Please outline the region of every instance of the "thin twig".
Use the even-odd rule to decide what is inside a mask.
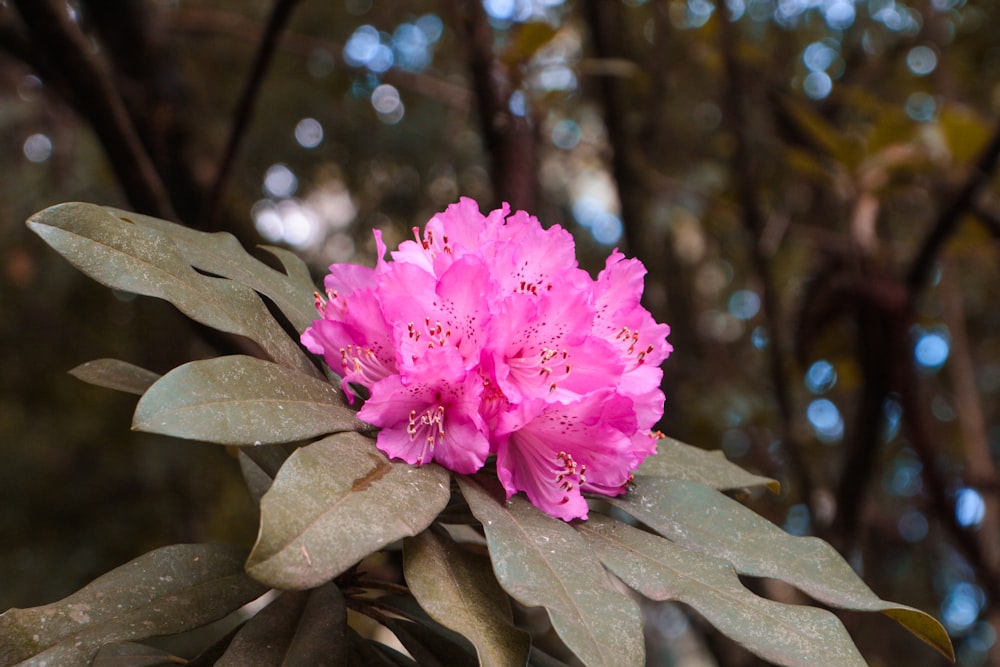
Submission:
[[[255,105],[264,77],[276,51],[279,35],[288,22],[298,0],[276,0],[269,18],[249,73],[234,111],[231,125],[221,160],[201,216],[201,228],[210,229],[215,227],[222,196],[232,171],[239,148],[253,115]]]
[[[148,154],[144,148],[119,94],[104,68],[90,49],[85,38],[68,14],[64,3],[53,0],[12,0],[27,29],[35,58],[46,63],[40,67],[40,73],[60,77],[55,85],[68,91],[76,108],[89,121],[102,145],[129,201],[138,211],[163,218],[175,218],[167,192]]]

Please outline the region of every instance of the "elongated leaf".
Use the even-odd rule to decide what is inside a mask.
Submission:
[[[396,637],[411,656],[423,667],[475,667],[477,663],[475,652],[467,642],[462,641],[460,645],[446,639],[417,623],[405,620],[387,617],[380,620]]]
[[[340,574],[369,554],[391,542],[423,531],[448,502],[450,495],[448,472],[434,464],[417,467],[389,461],[374,445],[374,440],[353,432],[334,435],[296,450],[280,470],[270,489],[261,500],[261,526],[257,541],[247,563],[247,571],[257,579],[278,588],[301,589],[317,586]]]
[[[818,538],[792,536],[739,503],[701,484],[682,480],[666,480],[653,477],[637,477],[634,489],[625,496],[611,499],[612,503],[678,544],[730,562],[740,574],[780,579],[797,587],[823,603],[845,609],[880,612],[896,620],[947,657],[953,660],[953,649],[945,629],[931,616],[915,608],[880,600],[831,546]]]
[[[338,390],[326,382],[270,362],[247,356],[235,355],[192,362],[178,367],[156,382],[138,402],[133,421],[133,429],[229,445],[248,445],[290,442],[328,433],[369,427],[356,418],[356,413],[345,406]]]
[[[242,335],[256,342],[276,362],[313,374],[319,373],[295,341],[291,339],[269,313],[258,295],[247,285],[230,280],[202,275],[189,265],[172,239],[154,227],[142,227],[99,206],[79,203],[66,203],[49,208],[29,218],[27,225],[72,264],[97,281],[110,287],[167,300],[192,319],[224,332]]]
[[[728,461],[721,451],[707,451],[665,436],[657,442],[657,454],[646,458],[636,472],[639,475],[694,481],[719,490],[735,490],[760,486],[765,486],[775,493],[780,492],[780,484],[774,479],[755,475]]]
[[[697,611],[717,629],[758,655],[776,664],[792,667],[862,667],[866,664],[841,622],[832,613],[813,607],[778,603],[755,595],[742,585],[732,565],[601,515],[592,515],[588,521],[576,527],[596,551],[604,564],[630,586],[652,600],[679,600]]]
[[[160,667],[181,665],[186,664],[186,660],[154,647],[132,642],[110,643],[102,646],[93,659],[90,667]]]
[[[313,295],[316,290],[302,261],[291,253],[279,248],[265,248],[280,260],[289,273],[284,275],[248,254],[233,235],[225,232],[206,233],[156,218],[108,207],[99,207],[106,213],[126,222],[164,234],[171,239],[186,262],[202,271],[228,278],[249,287],[271,299],[300,333],[317,317]],[[86,204],[72,206],[92,206]]]
[[[516,496],[506,505],[498,499],[497,486],[480,477],[475,480],[458,477],[460,488],[472,511],[483,525],[489,546],[490,556],[498,581],[509,594],[525,605],[546,607],[554,628],[562,640],[586,665],[616,667],[644,664],[644,646],[641,620],[636,602],[615,587],[590,546],[571,526],[536,509],[523,496]],[[493,487],[489,492],[480,483],[486,483]]]
[[[113,389],[141,396],[161,375],[127,362],[115,359],[99,359],[77,366],[68,372],[75,377],[94,385]]]
[[[493,575],[489,559],[464,549],[448,537],[427,529],[415,537],[404,540],[404,574],[411,591],[418,602],[435,620],[464,636],[475,646],[481,665],[504,667],[508,665],[522,665],[526,663],[530,646],[530,637],[513,626],[509,601]]]
[[[245,550],[215,545],[174,545],[155,550],[98,578],[79,591],[58,602],[29,609],[12,609],[0,615],[0,664],[55,665],[66,667],[89,665],[92,658],[103,644],[182,632],[215,621],[263,594],[267,589],[246,576],[241,566]]]
[[[317,667],[346,666],[348,661],[346,630],[346,608],[343,597],[335,585],[331,582],[310,592],[286,592],[260,612],[240,629],[220,660],[214,664],[218,667],[280,667],[284,665],[308,665]]]
[[[351,664],[361,667],[412,667],[418,664],[413,659],[395,650],[376,641],[364,638],[351,628],[348,628],[348,637],[351,650]]]

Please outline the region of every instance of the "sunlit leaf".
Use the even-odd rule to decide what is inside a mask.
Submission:
[[[279,259],[288,271],[288,276],[274,269],[248,254],[235,237],[227,232],[207,233],[152,217],[108,207],[99,207],[109,214],[121,220],[162,233],[171,239],[186,262],[202,271],[227,278],[249,287],[271,299],[300,333],[317,317],[313,295],[316,289],[301,261],[291,253],[279,248],[265,248]]]
[[[312,591],[286,592],[256,615],[240,629],[219,661],[215,663],[217,667],[279,667],[283,665],[308,665],[318,667],[348,665],[348,649],[346,633],[346,608],[343,597],[334,584],[330,582]]]
[[[847,563],[829,544],[817,538],[792,536],[739,503],[701,484],[682,480],[668,480],[652,477],[637,477],[634,488],[626,496],[611,499],[612,503],[678,544],[730,562],[740,574],[779,579],[790,583],[819,601],[834,607],[864,611],[878,611],[896,620],[947,657],[953,658],[953,650],[946,631],[933,617],[916,609],[882,600],[872,592]]]
[[[245,550],[215,545],[174,545],[155,550],[105,574],[65,599],[48,605],[26,609],[12,609],[0,615],[0,664],[56,665],[67,667],[88,665],[102,644],[178,633],[204,625],[223,617],[264,593],[267,589],[246,576],[241,565]]]
[[[595,513],[587,522],[577,526],[607,567],[630,586],[647,597],[659,601],[676,600],[687,604],[697,611],[717,629],[758,655],[778,665],[812,667],[865,666],[865,662],[841,622],[830,612],[813,607],[778,603],[755,595],[743,586],[731,564]]]
[[[695,481],[719,490],[735,490],[760,486],[765,486],[775,493],[780,492],[780,484],[776,480],[752,474],[727,460],[721,451],[707,451],[665,436],[658,441],[656,454],[645,459],[635,474],[674,479]]]
[[[466,637],[476,648],[480,664],[485,666],[494,665],[501,667],[508,665],[525,664],[530,646],[530,637],[513,627],[509,601],[493,575],[489,559],[463,548],[448,537],[430,529],[404,541],[404,572],[408,586],[419,604],[437,621]]]
[[[260,534],[247,563],[247,570],[252,576],[277,588],[302,589],[317,586],[340,574],[372,552],[396,540],[417,534],[428,526],[448,502],[450,495],[448,472],[434,464],[417,467],[390,461],[374,447],[374,440],[353,432],[334,435],[297,450],[282,467],[269,491],[262,497]]]
[[[130,218],[117,216],[107,209],[92,204],[68,203],[54,206],[32,216],[27,225],[72,264],[98,282],[113,288],[167,300],[192,319],[224,332],[241,335],[253,340],[276,362],[315,375],[317,371],[295,340],[291,339],[269,313],[260,298],[250,286],[231,280],[203,275],[194,269],[182,255],[172,238],[155,228],[138,226]],[[183,228],[163,222],[173,228]]]
[[[290,442],[328,433],[368,427],[356,418],[356,413],[345,406],[338,390],[329,383],[270,362],[247,356],[236,355],[191,362],[176,368],[154,384],[138,402],[133,421],[133,429],[223,444],[252,445]]]
[[[644,664],[644,647],[641,619],[636,602],[615,587],[590,546],[571,526],[540,511],[519,494],[506,504],[499,499],[498,489],[487,490],[480,483],[496,486],[481,477],[475,480],[458,477],[460,488],[474,514],[483,524],[495,573],[499,582],[510,595],[525,605],[545,607],[555,630],[563,641],[586,665],[623,667]]]
[[[133,642],[107,643],[99,649],[92,662],[90,667],[156,667],[173,666],[186,664],[187,660],[157,648]]]
[[[82,381],[95,385],[138,395],[142,395],[161,375],[127,362],[115,359],[99,359],[79,365],[68,372]]]

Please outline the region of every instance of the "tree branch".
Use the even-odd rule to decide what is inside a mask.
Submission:
[[[781,306],[768,258],[764,253],[761,242],[764,227],[761,209],[757,194],[758,186],[751,157],[747,129],[749,120],[743,96],[745,78],[736,54],[737,36],[731,10],[728,15],[719,17],[721,45],[728,79],[724,101],[729,127],[735,139],[733,162],[737,195],[741,203],[742,223],[751,241],[750,246],[751,262],[762,284],[762,307],[770,335],[769,362],[775,397],[781,418],[781,440],[800,487],[802,497],[811,507],[813,487],[812,477],[801,455],[800,448],[794,436],[792,402],[783,362],[786,345],[781,324]]]
[[[484,142],[492,162],[492,178],[495,200],[508,202],[515,208],[535,210],[537,185],[534,130],[527,117],[517,116],[510,111],[509,104],[513,92],[507,73],[494,55],[492,29],[481,3],[477,0],[453,0],[466,46],[466,54],[480,119]]]
[[[61,77],[55,87],[68,89],[75,108],[88,120],[98,137],[131,205],[139,212],[170,219],[175,217],[167,192],[153,164],[143,146],[121,99],[110,78],[90,49],[83,35],[67,13],[65,5],[54,0],[12,0],[28,31],[35,59],[40,63],[39,74]]]
[[[911,299],[915,300],[917,296],[926,285],[941,248],[956,226],[962,215],[974,206],[977,193],[991,178],[1000,157],[1000,123],[998,123],[993,136],[984,148],[974,167],[948,207],[944,209],[926,237],[907,274],[906,283],[911,292]]]
[[[253,115],[255,104],[267,70],[272,60],[278,44],[280,33],[287,24],[298,0],[276,0],[239,99],[233,113],[233,117],[226,143],[216,174],[200,218],[202,228],[211,229],[216,228],[219,206],[240,146]]]

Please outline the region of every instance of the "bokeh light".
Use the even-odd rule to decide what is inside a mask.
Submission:
[[[833,402],[823,397],[810,402],[807,408],[807,418],[817,437],[822,442],[828,444],[836,444],[842,439],[844,430],[844,423],[839,410]]]
[[[835,384],[837,380],[837,376],[834,366],[828,361],[824,359],[815,362],[811,364],[805,375],[805,386],[812,394],[821,394],[832,388]]]

